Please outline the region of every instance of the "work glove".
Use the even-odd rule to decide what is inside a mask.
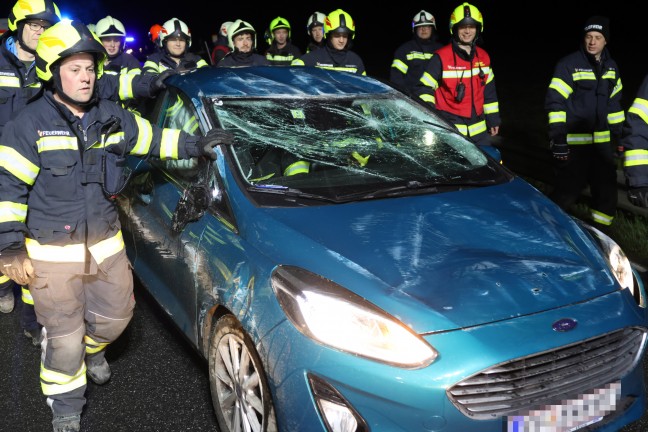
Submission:
[[[639,187],[637,188],[633,188],[629,189],[627,195],[630,202],[634,205],[639,207],[648,208],[648,187]]]
[[[550,143],[550,149],[552,153],[554,158],[563,161],[567,161],[569,156],[569,147],[567,143],[557,143],[552,140]]]
[[[25,285],[29,284],[35,275],[33,267],[25,249],[22,248],[18,249],[7,249],[1,252],[0,253],[0,271],[5,275],[20,285]]]
[[[623,159],[624,157],[624,150],[625,150],[623,145],[616,145],[614,149],[614,152],[615,158],[619,159]]]
[[[166,78],[177,73],[177,71],[172,69],[166,69],[166,70],[159,74],[157,78],[154,82],[152,87],[153,89],[153,93],[157,94],[160,91],[166,88],[166,86],[164,82]]]
[[[221,144],[230,145],[234,144],[234,136],[231,132],[221,129],[211,129],[207,134],[199,139],[198,143],[198,147],[202,155],[212,160],[216,160],[217,156],[214,147]]]

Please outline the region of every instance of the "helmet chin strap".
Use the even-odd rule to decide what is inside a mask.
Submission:
[[[92,95],[88,101],[84,102],[76,100],[71,97],[64,92],[61,81],[60,74],[58,68],[52,69],[53,81],[53,86],[56,93],[64,102],[77,106],[81,108],[85,108],[94,104],[98,101],[98,98],[96,90],[96,80],[94,86]]]
[[[24,42],[23,38],[23,34],[25,23],[24,21],[19,23],[16,31],[17,39],[20,45],[20,48],[25,51],[32,55],[36,56],[36,53],[35,49],[33,49],[29,48],[27,44]]]

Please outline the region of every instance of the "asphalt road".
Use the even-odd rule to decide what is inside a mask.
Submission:
[[[109,349],[107,356],[113,371],[112,379],[102,387],[89,382],[86,394],[88,401],[82,417],[82,432],[164,432],[217,431],[210,397],[206,363],[190,346],[148,294],[136,286],[135,294],[137,302],[134,317],[125,333]],[[38,379],[39,367],[39,350],[24,337],[20,328],[20,309],[10,314],[0,314],[0,432],[51,432],[51,412],[41,392]],[[648,432],[648,413],[640,420],[619,432]],[[648,357],[644,361],[644,373],[648,377]],[[648,272],[643,279],[648,283]]]
[[[83,432],[164,432],[217,431],[216,422],[211,403],[206,363],[192,348],[145,292],[136,286],[135,294],[137,302],[134,317],[126,331],[106,352],[113,372],[111,380],[101,387],[89,382],[86,394],[87,402],[82,418],[81,426]],[[31,345],[20,329],[20,311],[16,309],[10,314],[0,314],[0,432],[51,432],[51,411],[41,393],[38,379],[40,358],[39,349]]]

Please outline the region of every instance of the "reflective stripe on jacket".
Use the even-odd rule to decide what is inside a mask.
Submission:
[[[198,138],[178,130],[156,128],[144,119],[129,112],[110,101],[101,100],[86,113],[83,119],[76,117],[64,106],[56,102],[50,92],[46,91],[43,97],[31,103],[6,125],[0,146],[0,174],[3,186],[0,190],[0,250],[25,243],[30,257],[36,260],[66,263],[70,272],[82,272],[90,254],[99,265],[123,248],[116,204],[105,191],[105,182],[111,182],[110,175],[121,175],[115,163],[116,157],[125,154],[163,159],[182,159],[201,154],[196,143]],[[105,157],[108,174],[104,174],[103,163]]]
[[[624,157],[624,164],[625,174],[631,187],[648,187],[648,74],[644,79],[631,106],[628,110],[628,114],[625,121],[623,137],[620,143],[625,148]]]
[[[625,116],[621,106],[622,84],[617,64],[610,56],[606,48],[602,51],[600,64],[593,57],[581,49],[562,58],[556,65],[545,99],[545,110],[548,116],[549,136],[555,142],[577,145],[582,144],[607,143],[613,138],[619,137]]]

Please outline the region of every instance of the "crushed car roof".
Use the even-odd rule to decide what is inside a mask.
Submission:
[[[335,71],[331,71],[315,67],[289,67],[267,66],[230,68],[209,66],[172,76],[167,80],[167,84],[177,87],[191,97],[210,97],[214,96],[237,97],[296,96],[316,96],[327,95],[336,96],[360,94],[365,93],[386,94],[398,91],[378,80],[350,73]]]

